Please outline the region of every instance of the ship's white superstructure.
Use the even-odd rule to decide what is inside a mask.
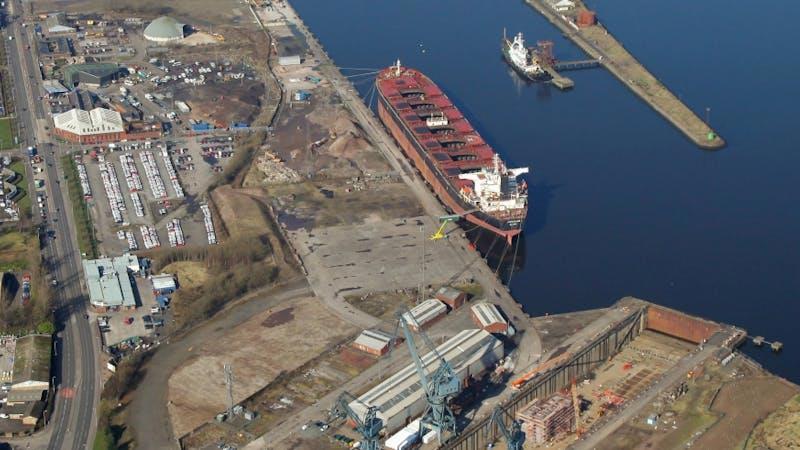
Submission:
[[[460,192],[463,198],[477,208],[489,213],[501,211],[508,211],[527,207],[527,188],[518,185],[517,177],[529,172],[528,167],[508,169],[496,153],[493,159],[493,166],[489,168],[484,167],[477,172],[459,174],[459,179],[472,181],[472,187],[463,187]]]
[[[537,76],[545,73],[544,69],[538,64],[528,48],[525,45],[523,34],[520,32],[514,37],[513,41],[506,40],[507,52],[511,63],[523,72],[532,76]]]

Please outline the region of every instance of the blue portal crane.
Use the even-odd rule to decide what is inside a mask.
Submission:
[[[397,311],[398,324],[402,330],[424,392],[427,405],[420,422],[420,436],[424,435],[424,430],[429,429],[436,432],[439,443],[443,443],[442,436],[443,432],[450,431],[454,436],[457,432],[454,414],[448,404],[449,400],[460,392],[461,388],[460,380],[448,361],[444,359],[418,324],[412,314]],[[439,363],[435,370],[429,374],[419,354],[409,325],[409,321],[413,322],[426,347],[429,348],[435,359]],[[427,364],[432,365],[433,361]]]
[[[361,444],[359,448],[363,450],[379,450],[381,447],[379,443],[380,433],[383,427],[383,420],[377,416],[378,408],[374,406],[368,406],[363,417],[351,408],[350,404],[357,400],[354,396],[344,390],[339,396],[329,413],[328,424],[338,419],[351,419],[355,424],[356,431],[361,435]]]

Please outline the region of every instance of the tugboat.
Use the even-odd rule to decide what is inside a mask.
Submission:
[[[544,70],[536,54],[525,46],[525,40],[521,32],[514,37],[513,41],[507,39],[504,34],[502,41],[502,52],[504,57],[507,62],[515,71],[526,79],[532,81],[538,81],[550,79],[548,72]]]

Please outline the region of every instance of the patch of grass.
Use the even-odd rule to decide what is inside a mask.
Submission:
[[[748,450],[754,450],[764,448],[796,448],[800,446],[800,395],[796,395],[777,410],[772,413],[758,425],[753,429],[744,446]]]
[[[345,297],[345,300],[356,308],[374,317],[384,320],[390,321],[394,320],[395,313],[401,305],[409,309],[414,306],[417,298],[417,293],[416,289],[412,289],[399,292],[392,291],[371,293],[363,295],[353,295]]]
[[[93,450],[112,450],[116,448],[114,442],[114,438],[111,432],[110,427],[104,427],[97,431],[93,445]]]
[[[165,266],[162,270],[166,273],[175,274],[182,288],[192,288],[203,285],[209,277],[208,270],[203,262],[197,261],[178,261]]]
[[[461,291],[467,293],[470,299],[482,298],[484,295],[484,290],[482,285],[478,283],[465,283],[463,284],[454,284],[452,287]]]
[[[93,259],[97,258],[98,252],[98,245],[89,209],[83,197],[82,191],[80,187],[76,163],[69,155],[62,156],[62,164],[68,185],[68,189],[78,236],[78,245],[81,253],[86,255],[86,258]]]
[[[17,231],[7,231],[0,235],[0,271],[18,271],[26,269],[28,265],[28,247],[31,236]]]
[[[0,150],[10,149],[15,148],[13,126],[14,122],[13,118],[2,118],[0,121]]]

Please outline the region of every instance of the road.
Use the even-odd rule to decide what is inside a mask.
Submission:
[[[644,392],[627,404],[607,422],[603,423],[598,430],[578,441],[571,448],[575,450],[590,450],[595,448],[604,441],[615,431],[625,423],[629,421],[645,407],[653,402],[659,394],[663,393],[671,386],[676,384],[681,380],[685,379],[687,373],[693,368],[712,356],[720,347],[710,343],[684,357],[680,360],[655,383]]]
[[[49,143],[45,127],[47,120],[43,103],[39,100],[42,90],[38,66],[28,48],[33,41],[27,29],[18,20],[8,24],[7,34],[15,36],[8,52],[8,64],[14,78],[14,95],[20,132],[20,147],[36,146],[45,161],[44,177],[50,221],[43,224],[55,231],[56,238],[47,243],[43,252],[49,271],[60,283],[54,290],[53,304],[57,329],[53,374],[57,390],[45,432],[50,434],[49,449],[84,449],[91,447],[95,430],[99,385],[97,377],[98,366],[95,351],[96,337],[84,315],[86,306],[81,284],[80,256],[75,244],[77,238],[68,212],[72,210],[65,188],[59,181],[63,177],[56,148]]]
[[[299,279],[286,285],[251,294],[249,298],[221,313],[178,339],[174,339],[162,345],[145,367],[143,379],[139,383],[129,407],[128,421],[135,434],[135,440],[142,448],[165,449],[178,447],[169,419],[167,407],[168,382],[172,373],[188,359],[194,357],[193,348],[202,348],[206,342],[219,339],[232,329],[256,315],[276,305],[292,299],[313,295],[305,279]]]

